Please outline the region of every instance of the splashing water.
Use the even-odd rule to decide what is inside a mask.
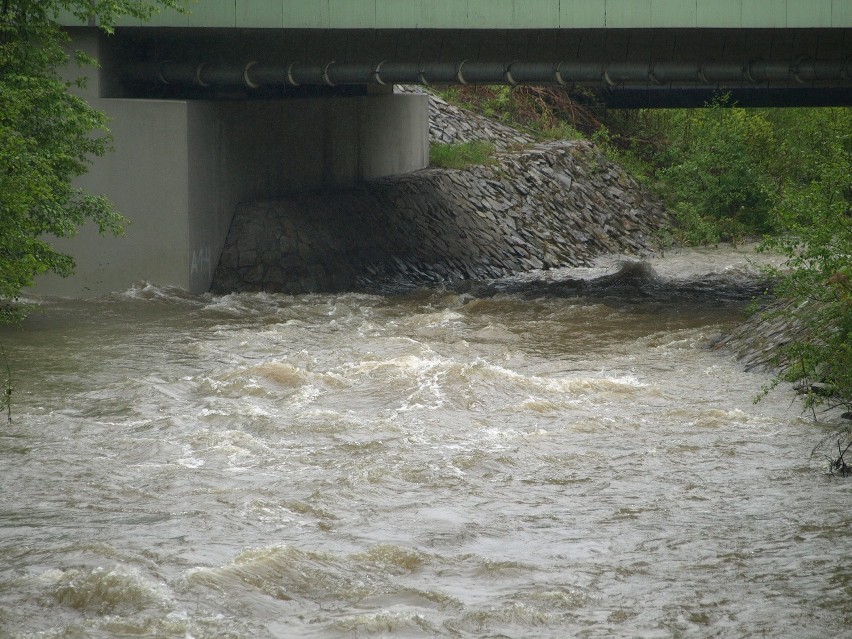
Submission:
[[[739,253],[685,252],[618,278],[610,265],[474,285],[463,291],[417,291],[405,295],[195,296],[148,285],[92,302],[39,300],[45,312],[31,316],[24,331],[3,329],[19,383],[15,420],[0,436],[3,489],[0,516],[0,635],[14,637],[429,637],[842,636],[852,613],[847,556],[849,483],[829,476],[808,457],[815,442],[836,424],[812,425],[784,393],[752,405],[768,375],[744,371],[725,354],[707,350],[711,338],[737,319],[748,300],[742,285],[754,279]]]

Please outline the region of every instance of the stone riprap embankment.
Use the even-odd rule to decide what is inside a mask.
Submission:
[[[515,147],[530,145],[535,141],[533,137],[512,127],[450,104],[438,96],[419,86],[398,86],[395,90],[402,93],[414,93],[429,95],[430,111],[429,136],[432,142],[447,144],[455,144],[476,141],[487,141],[493,143],[495,148],[502,151]]]
[[[274,201],[248,203],[238,209],[214,278],[213,290],[220,292],[239,291],[301,292],[356,290],[393,290],[422,284],[493,278],[528,270],[587,264],[593,257],[606,253],[645,254],[651,250],[653,233],[669,222],[667,211],[628,174],[587,141],[560,141],[539,144],[520,152],[499,154],[493,163],[464,170],[428,169],[414,173],[376,180],[347,191],[303,194]]]

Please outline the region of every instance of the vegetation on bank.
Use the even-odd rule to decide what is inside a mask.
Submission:
[[[430,166],[452,169],[465,169],[475,165],[483,165],[491,162],[495,153],[495,147],[493,143],[477,140],[461,143],[434,143],[430,144],[429,154]]]
[[[612,158],[633,172],[644,184],[660,195],[675,214],[679,224],[671,232],[671,241],[694,245],[759,238],[762,249],[780,251],[788,258],[785,267],[775,272],[775,296],[784,303],[763,312],[779,314],[799,329],[775,362],[781,372],[778,380],[796,382],[806,393],[805,407],[840,404],[852,408],[852,108],[743,109],[723,95],[702,109],[607,111],[591,94],[571,94],[559,88],[507,87],[451,87],[442,93],[445,99],[517,127],[541,139],[574,138],[578,132],[598,143]]]
[[[576,118],[581,117],[587,126],[601,126],[597,119],[592,122],[587,121],[590,115],[587,110],[575,105],[575,100],[562,90],[544,87],[474,86],[450,86],[441,91],[441,96],[449,102],[468,109],[487,117],[504,123],[527,133],[540,140],[555,139],[574,139],[583,137],[583,132],[577,128]]]
[[[852,406],[852,108],[745,109],[739,108],[722,98],[703,109],[662,113],[668,124],[664,145],[650,164],[650,181],[679,217],[678,239],[697,245],[750,237],[762,238],[761,250],[776,250],[788,257],[784,268],[774,273],[777,284],[773,294],[784,303],[763,312],[779,314],[800,329],[774,362],[782,372],[779,379],[798,383],[805,393],[805,407],[836,404]]]

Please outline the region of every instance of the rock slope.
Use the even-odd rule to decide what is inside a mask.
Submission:
[[[393,291],[419,285],[494,278],[523,271],[588,264],[593,257],[606,253],[646,254],[652,250],[654,233],[670,222],[665,208],[620,167],[611,162],[588,141],[560,141],[531,145],[523,151],[499,153],[493,163],[464,170],[431,169],[372,181],[347,191],[306,193],[272,201],[248,203],[238,209],[214,278],[213,291],[262,291],[292,293],[353,290]],[[433,99],[432,118],[445,131],[455,121],[453,139],[462,141],[475,131],[505,148],[517,146],[519,133],[499,123],[484,124],[454,107]]]
[[[425,94],[429,96],[430,104],[430,116],[429,131],[430,141],[444,144],[463,143],[478,140],[483,140],[493,143],[496,149],[504,151],[513,147],[532,145],[535,141],[533,137],[514,128],[450,104],[438,96],[419,86],[396,86],[396,92]]]

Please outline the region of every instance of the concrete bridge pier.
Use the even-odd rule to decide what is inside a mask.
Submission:
[[[102,237],[91,224],[73,238],[56,240],[56,247],[76,257],[76,274],[66,279],[51,275],[38,277],[34,293],[85,298],[123,289],[143,280],[162,285],[173,285],[196,293],[208,291],[237,203],[313,190],[347,188],[362,180],[417,170],[428,165],[428,99],[424,96],[386,93],[352,97],[321,97],[266,100],[209,101],[105,98],[100,88],[109,84],[94,71],[83,97],[109,116],[115,151],[97,160],[78,184],[89,192],[107,195],[129,222],[124,238]],[[95,30],[74,29],[72,45],[100,59],[101,37]]]

